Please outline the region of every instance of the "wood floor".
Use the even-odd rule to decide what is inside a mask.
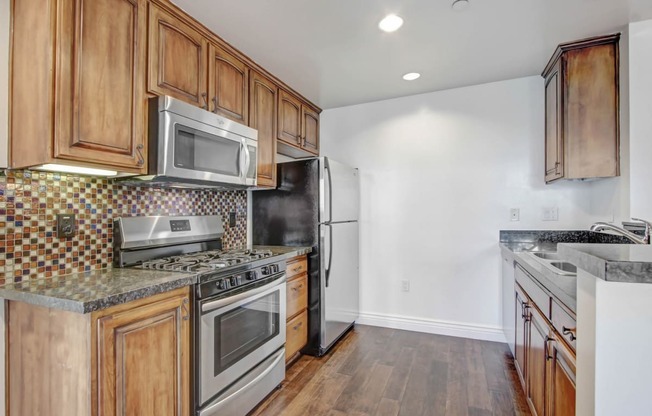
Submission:
[[[356,416],[485,415],[530,415],[509,350],[505,344],[357,325],[330,353],[321,358],[304,356],[288,369],[286,379],[281,388],[270,395],[252,414],[256,416],[315,416],[322,415],[335,416],[352,415]]]

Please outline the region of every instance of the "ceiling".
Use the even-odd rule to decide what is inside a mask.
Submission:
[[[652,18],[652,0],[470,0],[470,6],[463,12],[452,11],[451,0],[172,0],[228,42],[319,106],[326,109],[439,90],[540,74],[558,43],[619,31],[628,23]],[[403,27],[394,33],[382,33],[376,25],[387,13],[396,13],[405,20]],[[419,72],[423,75],[416,81],[406,82],[401,76],[408,72]]]

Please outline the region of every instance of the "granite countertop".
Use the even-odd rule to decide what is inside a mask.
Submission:
[[[104,309],[116,305],[147,297],[196,283],[197,278],[196,274],[156,270],[147,270],[132,268],[112,268],[88,272],[6,284],[0,288],[0,297],[11,300],[80,313],[88,313]]]
[[[6,284],[0,287],[0,298],[80,313],[88,313],[168,291],[198,283],[198,274],[159,270],[147,270],[135,268],[110,268],[100,270]],[[312,247],[258,246],[254,246],[255,249],[270,249],[274,254],[288,259],[312,252]]]
[[[637,283],[652,283],[652,245],[594,244],[560,244],[557,249],[561,258],[576,265],[580,269],[607,281]]]

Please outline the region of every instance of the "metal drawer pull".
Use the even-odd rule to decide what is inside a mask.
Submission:
[[[301,265],[298,266],[292,269],[292,272],[297,272],[301,270],[302,269]]]
[[[563,325],[562,330],[563,335],[569,335],[569,337],[571,341],[575,341],[576,339],[576,328],[568,328],[564,326]]]
[[[293,287],[292,289],[293,291],[297,291],[301,289],[302,287],[303,289],[303,284],[298,285],[297,287]]]
[[[302,326],[302,322],[300,322],[300,323],[294,326],[293,329],[293,330],[297,330]]]
[[[182,319],[185,321],[189,320],[190,314],[189,316],[189,312],[187,306],[189,302],[188,298],[184,298],[182,304]]]

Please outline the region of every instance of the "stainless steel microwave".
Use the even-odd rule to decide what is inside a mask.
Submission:
[[[149,99],[148,156],[148,175],[120,179],[120,182],[135,185],[154,185],[178,187],[241,189],[256,186],[257,166],[257,130],[168,96],[162,96]]]

